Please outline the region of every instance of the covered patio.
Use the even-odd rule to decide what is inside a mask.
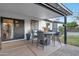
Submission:
[[[33,4],[34,3],[30,4],[32,3],[28,4],[22,4],[24,3],[20,4],[15,4],[17,3],[13,4],[8,4],[2,3],[4,4],[0,4],[0,8],[1,10],[0,11],[1,15],[0,13],[1,18],[0,21],[1,19],[0,24],[1,24],[0,27],[1,32],[0,36],[1,40],[0,38],[0,41],[2,41],[2,36],[1,38],[2,35],[2,25],[3,27],[2,22],[2,17],[6,17],[8,19],[20,19],[24,20],[24,26],[22,24],[22,28],[25,27],[23,28],[25,29],[20,29],[24,32],[22,33],[17,34],[19,33],[15,33],[16,32],[18,31],[16,31],[14,32],[15,34],[12,34],[10,39],[11,39],[15,38],[16,39],[15,37],[16,36],[21,36],[18,34],[22,34],[21,37],[23,34],[25,40],[26,38],[26,34],[33,29],[32,28],[32,27],[30,23],[31,23],[31,20],[37,20],[37,21],[41,20],[48,21],[52,22],[53,20],[53,18],[60,17],[64,17],[64,43],[66,44],[67,43],[67,39],[66,26],[65,26],[67,22],[67,17],[65,16],[68,16],[72,14],[72,12],[66,7],[62,4],[56,3],[52,4],[54,3],[39,3],[35,4],[37,3]],[[40,24],[44,24],[42,23],[40,22]],[[53,27],[52,25],[52,29],[53,31]],[[39,24],[38,27],[40,27]],[[37,29],[40,30],[40,28]],[[11,31],[12,33],[13,33],[13,31]],[[19,29],[15,29],[17,30]],[[14,35],[15,35],[14,37],[13,35]],[[52,20],[49,20],[50,19]]]
[[[19,55],[23,56],[21,55],[26,56],[24,55],[32,56],[30,55],[39,56],[53,55],[53,53],[54,53],[63,47],[67,45],[64,45],[67,44],[67,35],[66,28],[67,18],[66,16],[72,15],[72,12],[62,4],[56,3],[52,4],[54,3],[37,3],[33,4],[34,3],[30,4],[0,4],[1,9],[0,12],[1,12],[0,16],[5,17],[9,17],[9,19],[13,19],[13,18],[17,19],[21,19],[24,20],[24,28],[22,27],[24,31],[23,34],[24,37],[20,39],[19,37],[18,40],[13,36],[12,40],[13,38],[13,40],[8,41],[4,41],[3,43],[2,39],[1,35],[2,37],[2,33],[1,31],[0,38],[0,46],[1,50],[0,51],[0,55],[15,55],[15,56]],[[39,20],[46,21],[53,23],[53,22],[56,23],[62,23],[57,21],[52,21],[54,20],[52,19],[57,17],[64,17],[64,37],[63,41],[64,39],[64,44],[61,44],[60,46],[60,43],[56,41],[55,42],[55,47],[52,41],[50,39],[50,45],[45,46],[44,50],[39,46],[37,49],[36,44],[37,43],[32,44],[31,40],[27,41],[26,38],[26,32],[27,34],[30,30],[31,32],[32,26],[30,25],[31,21],[32,20],[41,21]],[[2,17],[0,20],[1,20],[0,25],[1,23],[0,27],[1,27],[0,29],[2,29],[2,25],[1,21],[2,23]],[[19,29],[17,29],[16,33],[17,31],[19,34],[18,30]],[[40,22],[40,24],[44,24],[42,23]],[[53,31],[53,27],[52,25],[52,29]],[[18,34],[19,35],[14,35],[16,36],[20,35]],[[52,20],[49,20],[50,19]]]

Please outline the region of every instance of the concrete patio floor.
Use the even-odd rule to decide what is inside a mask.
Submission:
[[[2,49],[0,51],[0,56],[70,56],[74,55],[72,56],[79,55],[79,47],[72,46],[70,45],[66,45],[62,44],[62,47],[57,41],[54,47],[54,45],[51,41],[51,44],[47,46],[46,45],[43,51],[42,47],[38,46],[38,48],[36,47],[36,43],[32,44],[31,41],[20,40],[20,41],[9,42],[8,44],[8,42],[4,43],[2,43]]]

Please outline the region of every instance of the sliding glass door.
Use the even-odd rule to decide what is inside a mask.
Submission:
[[[24,37],[24,20],[14,20],[14,39],[23,39]]]
[[[9,19],[3,19],[2,22],[2,40],[4,41],[11,40],[13,37],[13,20]]]
[[[2,26],[1,33],[2,41],[5,41],[19,39],[24,39],[24,20],[17,19],[9,18],[3,18],[5,17],[1,18],[2,24],[1,22]]]

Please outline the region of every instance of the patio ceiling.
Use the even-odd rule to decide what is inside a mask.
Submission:
[[[63,16],[53,11],[43,7],[36,4],[30,3],[1,3],[0,6],[0,13],[6,12],[9,13],[7,12],[12,13],[23,15],[26,16],[32,16],[37,17],[43,19],[47,19]],[[0,15],[3,16],[3,14]]]

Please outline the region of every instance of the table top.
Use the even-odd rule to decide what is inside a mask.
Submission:
[[[44,32],[44,34],[48,35],[52,35],[56,33],[57,32]]]

